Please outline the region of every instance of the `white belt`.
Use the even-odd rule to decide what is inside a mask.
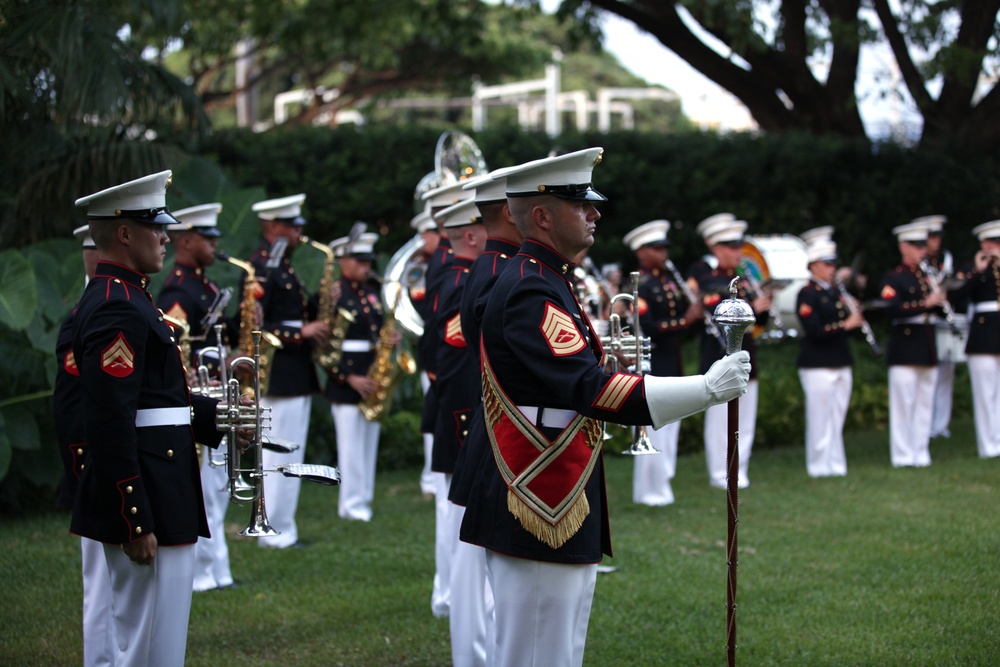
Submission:
[[[570,410],[551,408],[540,408],[536,406],[519,406],[516,408],[533,424],[540,427],[562,429],[566,428],[573,419],[577,417],[578,412]],[[541,410],[541,418],[539,421],[538,414]]]
[[[146,427],[188,425],[191,423],[191,408],[187,406],[183,407],[160,408],[148,409],[139,409],[136,413],[135,426],[138,428]]]
[[[372,343],[367,340],[344,340],[342,344],[342,351],[356,353],[370,352],[372,348]]]
[[[893,319],[891,323],[892,325],[915,324],[931,324],[936,320],[936,316],[932,316],[928,314],[919,315],[903,318]]]
[[[973,313],[996,312],[1000,311],[1000,302],[993,300],[994,301],[980,302],[970,304],[969,309],[970,318]]]
[[[303,324],[303,320],[288,320],[279,322],[279,326],[287,327],[292,328],[302,328]]]

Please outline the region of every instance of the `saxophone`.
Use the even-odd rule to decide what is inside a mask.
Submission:
[[[335,255],[331,248],[302,234],[299,240],[324,253],[325,257],[323,273],[319,283],[317,319],[327,324],[331,335],[324,346],[314,345],[312,355],[315,362],[325,370],[335,370],[339,364],[343,353],[342,347],[349,325],[355,318],[348,310],[338,307],[331,297],[330,290],[336,279],[334,273]]]
[[[386,314],[375,349],[375,357],[369,369],[367,376],[377,382],[378,388],[366,399],[359,403],[359,408],[366,421],[380,421],[387,413],[397,385],[404,374],[410,375],[416,372],[416,363],[412,355],[404,350],[399,350],[393,342],[397,328],[395,313],[402,294],[405,290],[401,287],[397,292],[391,308]]]
[[[216,252],[217,257],[243,270],[246,274],[240,310],[239,338],[236,347],[237,355],[253,357],[255,349],[253,332],[257,331],[256,322],[256,296],[257,283],[254,266],[248,262],[235,259],[222,252]],[[266,394],[270,369],[274,352],[282,347],[282,343],[278,337],[269,332],[261,332],[260,349],[260,362],[257,370],[261,391]],[[241,386],[248,387],[252,386],[250,382],[244,382]]]
[[[192,355],[192,348],[190,334],[190,325],[186,321],[178,319],[164,313],[163,318],[169,325],[179,332],[177,338],[177,343],[184,373],[189,388],[197,386],[196,375],[191,363]]]

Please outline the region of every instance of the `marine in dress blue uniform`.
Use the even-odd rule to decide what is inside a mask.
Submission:
[[[373,361],[385,315],[379,296],[378,286],[371,278],[371,264],[375,257],[374,250],[377,234],[364,232],[353,243],[346,238],[333,241],[341,268],[339,307],[351,313],[353,320],[346,329],[341,360],[336,370],[328,373],[324,395],[331,404],[331,412],[336,426],[338,463],[342,476],[339,492],[338,515],[345,520],[371,521],[380,426],[379,421],[367,421],[359,408],[359,403],[376,389],[375,381],[366,376]]]
[[[487,566],[496,601],[496,634],[490,657],[493,665],[581,665],[598,561],[611,550],[601,448],[603,441],[600,419],[624,423],[650,423],[657,427],[742,393],[749,371],[747,354],[739,353],[722,362],[707,376],[668,378],[604,372],[602,348],[574,294],[571,281],[575,267],[570,259],[591,245],[599,214],[592,202],[606,199],[590,185],[591,171],[604,151],[596,147],[497,171],[492,176],[507,178],[506,191],[512,215],[525,237],[518,255],[505,265],[489,297],[481,326],[484,412],[493,458],[483,458],[463,519],[461,539],[487,548]],[[714,396],[717,376],[725,376],[726,396]],[[542,639],[536,628],[547,628]]]
[[[167,237],[163,227],[176,221],[165,207],[165,190],[171,173],[167,170],[77,200],[77,206],[87,206],[91,229],[101,259],[76,311],[71,348],[80,376],[88,451],[71,522],[71,532],[103,542],[111,581],[115,629],[119,649],[115,665],[183,665],[192,588],[194,545],[199,536],[208,536],[194,440],[216,447],[222,437],[215,427],[215,400],[189,394],[176,340],[148,291],[148,273],[161,270]]]
[[[64,473],[59,486],[57,504],[59,508],[68,511],[73,509],[80,478],[84,470],[88,450],[84,428],[83,399],[79,371],[72,350],[72,334],[76,311],[75,305],[62,323],[58,332],[56,346],[57,367],[53,395],[53,414],[58,417],[55,421],[57,444],[63,461]],[[80,536],[83,598],[82,622],[84,645],[84,666],[111,665],[117,650],[112,612],[111,586],[103,546],[100,542]],[[74,230],[74,237],[81,241],[86,283],[92,278],[96,269],[98,254],[87,224]]]
[[[893,467],[926,466],[931,462],[929,446],[934,395],[937,379],[937,357],[934,325],[946,296],[941,292],[932,292],[923,271],[918,267],[926,252],[927,225],[920,221],[895,227],[892,232],[897,236],[902,263],[883,277],[879,295],[887,303],[886,312],[891,321],[891,329],[887,352],[889,371],[890,456]]]
[[[807,474],[811,477],[846,476],[847,467],[843,438],[843,429],[852,390],[852,355],[849,344],[849,333],[862,325],[863,317],[859,310],[852,314],[838,288],[833,284],[838,261],[836,244],[832,240],[833,227],[821,228],[825,233],[814,237],[804,232],[803,240],[808,239],[806,251],[810,279],[797,295],[796,309],[803,333],[800,339],[797,361],[798,372],[805,396],[806,429],[805,442]]]
[[[969,334],[965,349],[972,391],[978,454],[980,458],[994,458],[1000,456],[1000,314],[997,309],[1000,305],[1000,219],[976,226],[972,231],[980,243],[980,250],[976,255],[963,286],[958,290],[957,297],[968,302]]]
[[[656,220],[644,224],[626,234],[623,241],[636,253],[639,263],[638,310],[641,332],[651,340],[650,373],[657,376],[683,376],[681,349],[682,337],[703,320],[703,310],[700,300],[691,303],[675,275],[668,268],[670,223],[666,220]],[[677,421],[649,433],[648,437],[652,445],[659,453],[633,457],[633,503],[662,507],[675,502],[670,480],[674,477],[680,425]]]
[[[696,227],[714,256],[714,267],[703,261],[696,262],[689,270],[689,280],[696,282],[705,311],[713,312],[718,303],[729,296],[728,285],[738,274],[737,270],[742,256],[743,236],[749,224],[728,213],[720,213],[705,219]],[[755,435],[758,394],[756,355],[756,345],[749,327],[743,339],[742,348],[750,354],[751,374],[747,391],[740,399],[739,420],[740,452],[738,487],[743,489],[750,485],[748,471]],[[710,486],[726,489],[727,459],[727,409],[721,405],[706,410],[704,429],[704,443]],[[700,354],[700,368],[703,373],[726,352],[719,337],[707,327],[701,333]],[[752,291],[746,281],[740,280],[738,284],[738,297],[750,303],[760,326],[767,322],[771,296],[758,294]]]
[[[157,298],[157,306],[172,320],[186,324],[192,358],[184,360],[189,379],[197,372],[200,349],[218,344],[212,327],[216,322],[224,327],[223,344],[234,339],[232,326],[223,313],[214,311],[222,302],[219,288],[206,276],[206,268],[215,263],[217,242],[221,234],[217,226],[217,218],[223,206],[218,203],[209,203],[174,211],[173,215],[180,223],[167,225],[175,257],[174,265]],[[212,457],[202,452],[200,464],[205,506],[211,537],[200,537],[196,549],[194,591],[203,591],[234,586],[225,534],[225,516],[230,503],[228,474],[225,465],[213,464]],[[202,360],[218,378],[218,356],[203,355]],[[179,328],[175,328],[177,336],[183,335]]]
[[[261,243],[250,259],[259,287],[257,301],[263,316],[261,329],[275,335],[283,345],[273,353],[263,405],[271,408],[271,435],[300,446],[291,453],[280,453],[265,449],[263,453],[263,466],[269,469],[285,463],[303,463],[309,429],[312,394],[320,392],[317,371],[312,358],[313,342],[323,345],[330,335],[328,324],[316,319],[316,308],[291,264],[291,255],[298,244],[305,222],[301,209],[306,197],[301,194],[256,203],[251,208],[257,213],[262,229]],[[281,534],[259,537],[261,547],[282,548],[301,546],[295,517],[301,484],[300,478],[268,474],[263,481],[270,525]]]

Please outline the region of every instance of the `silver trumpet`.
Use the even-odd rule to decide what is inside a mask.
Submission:
[[[611,352],[609,356],[613,372],[619,372],[617,353],[623,353],[634,358],[636,373],[641,377],[644,373],[644,368],[650,363],[651,347],[651,339],[642,335],[639,322],[638,301],[638,292],[639,272],[635,271],[630,274],[632,281],[632,293],[620,293],[611,297],[611,309],[612,313],[609,317],[609,336],[600,338],[602,343]],[[645,425],[634,426],[634,436],[630,447],[621,453],[627,455],[643,455],[660,453],[650,442]],[[630,301],[632,305],[632,336],[626,336],[623,331],[620,317],[615,311],[614,304],[620,300]]]
[[[338,469],[329,466],[291,463],[279,465],[269,470],[263,469],[262,452],[265,446],[264,430],[270,428],[270,408],[261,405],[260,370],[260,348],[262,336],[261,331],[252,331],[253,357],[242,356],[231,360],[222,373],[228,372],[229,378],[225,383],[225,401],[218,404],[216,414],[216,426],[219,431],[228,431],[227,464],[231,502],[237,503],[249,500],[252,504],[250,517],[247,525],[238,535],[255,537],[279,534],[268,522],[264,497],[263,478],[266,473],[277,472],[289,477],[297,477],[328,485],[337,485],[341,481]],[[253,467],[243,468],[241,462],[241,451],[238,441],[238,430],[253,429],[254,437],[252,445],[254,449],[255,461]],[[252,380],[252,406],[241,403],[242,394],[239,380],[235,376],[235,371],[241,366],[247,366]],[[241,473],[249,474],[252,496],[241,495],[238,484]],[[282,451],[293,451],[286,445],[282,445]]]

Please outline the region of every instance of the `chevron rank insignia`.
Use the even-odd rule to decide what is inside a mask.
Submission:
[[[71,350],[65,355],[63,364],[64,366],[64,370],[71,375],[79,377],[80,373],[75,361],[75,357],[73,351]]]
[[[638,311],[640,315],[645,315],[649,309],[648,302],[644,299],[641,296],[638,301]]]
[[[802,303],[798,310],[798,315],[801,317],[807,317],[811,315],[813,311],[810,305],[806,303]]]
[[[571,356],[586,347],[586,343],[580,331],[575,324],[571,316],[550,302],[547,302],[540,328],[555,356]]]
[[[452,347],[461,348],[467,347],[466,339],[464,337],[461,327],[460,313],[456,313],[446,324],[445,329],[444,342]]]
[[[164,315],[182,322],[188,322],[188,317],[186,311],[181,306],[179,302],[175,302],[168,311],[165,312]]]
[[[114,341],[102,351],[101,367],[103,371],[114,377],[121,378],[129,376],[134,371],[134,352],[123,335],[120,331]]]
[[[896,292],[894,288],[890,285],[885,285],[882,290],[880,295],[883,300],[891,300],[896,296]]]

